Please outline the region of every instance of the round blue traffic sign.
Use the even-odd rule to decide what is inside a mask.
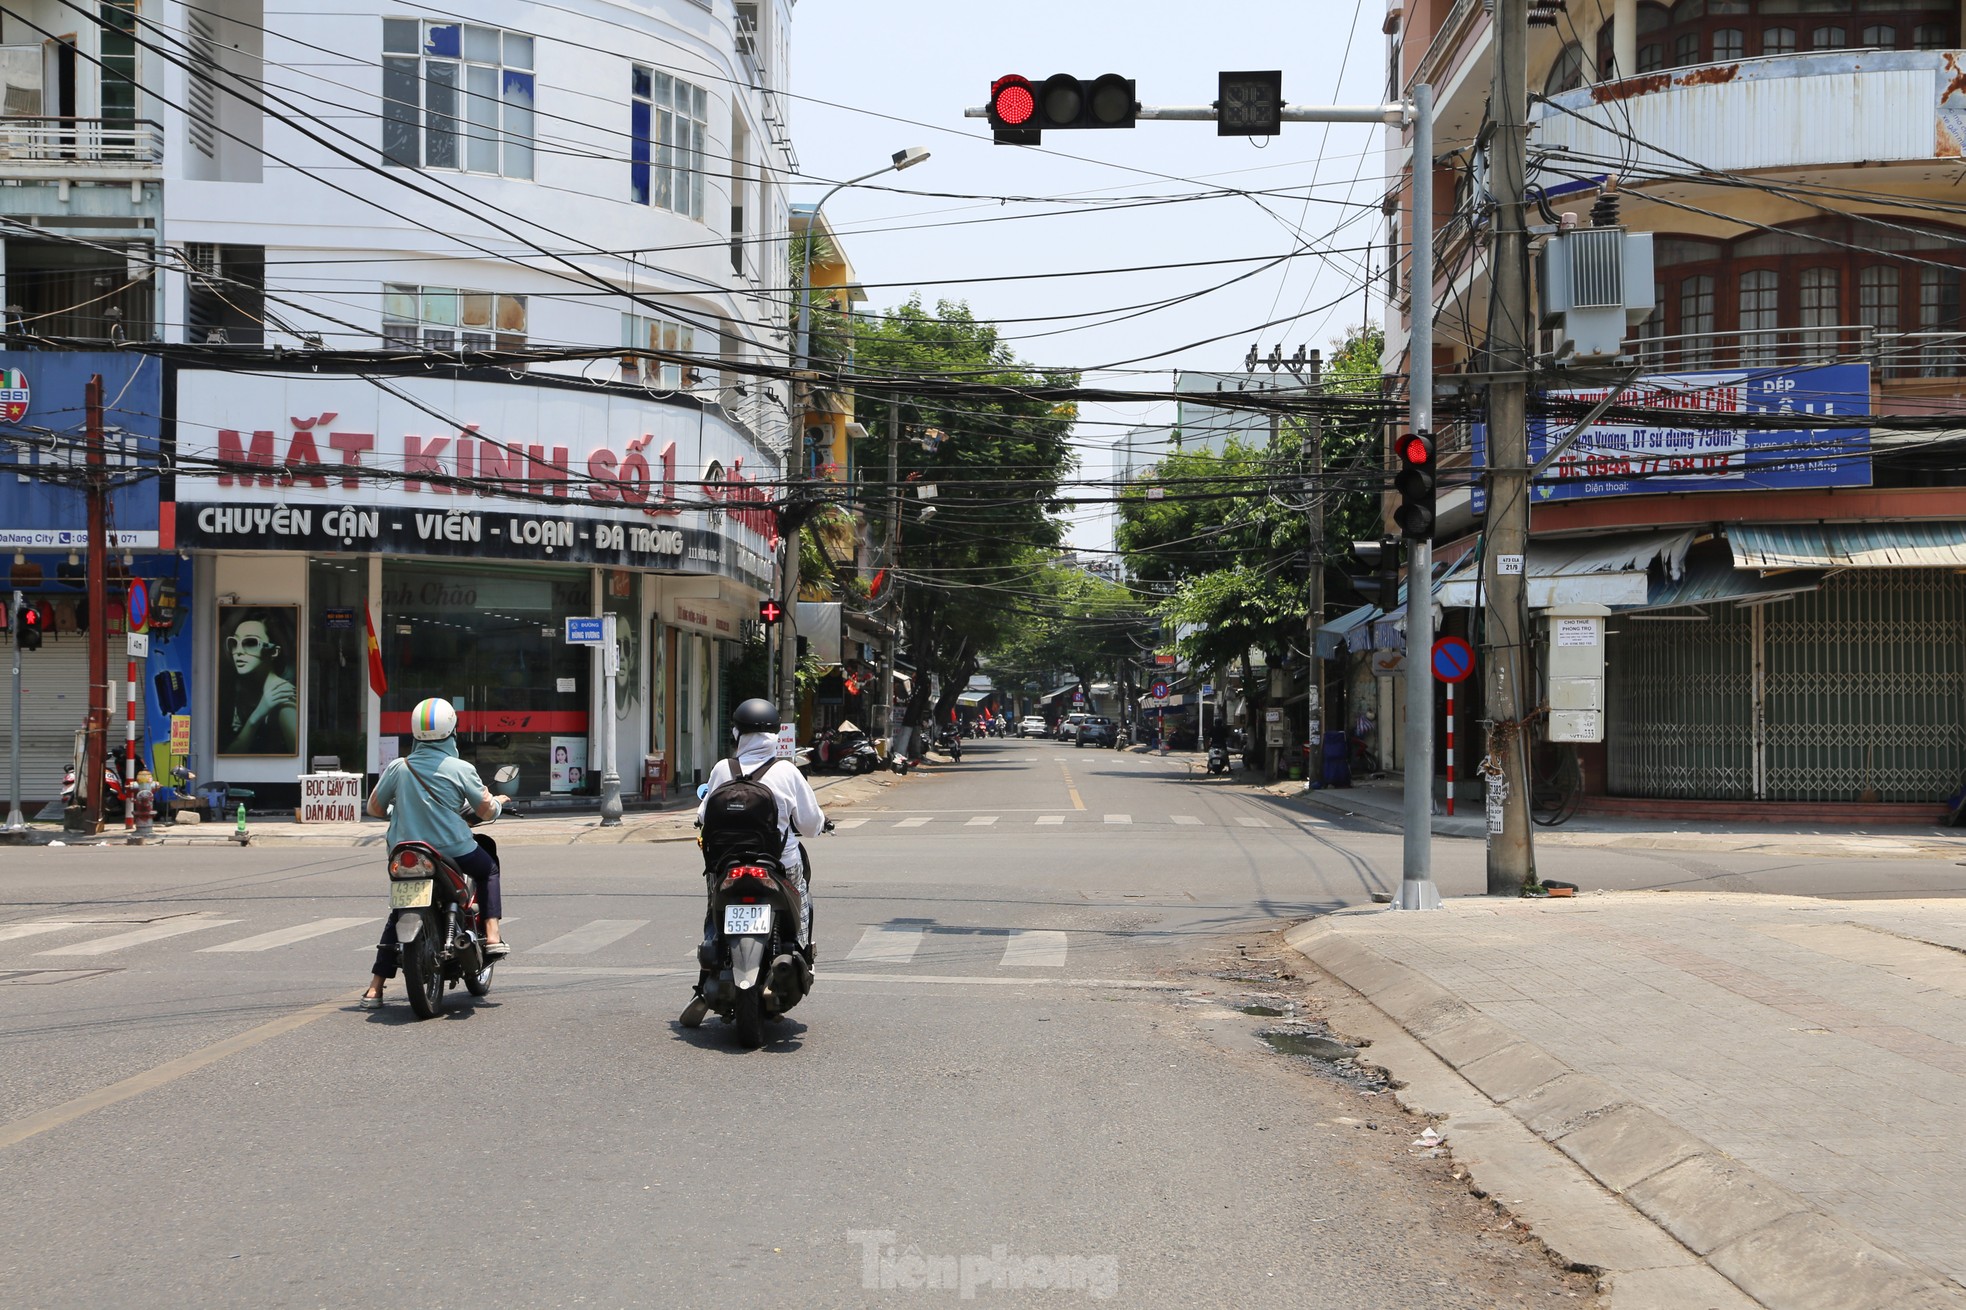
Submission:
[[[1165,699],[1168,695],[1169,688],[1167,683],[1161,681],[1153,684],[1151,688],[1151,695],[1156,699]]]
[[[149,608],[147,589],[142,579],[132,579],[129,585],[127,600],[128,627],[131,632],[142,633],[147,631]]]
[[[1458,637],[1444,636],[1437,640],[1432,649],[1432,668],[1437,680],[1448,683],[1459,683],[1471,675],[1474,659],[1472,648],[1467,641]]]

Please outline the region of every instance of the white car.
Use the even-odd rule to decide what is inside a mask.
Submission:
[[[1044,737],[1047,732],[1047,723],[1043,715],[1028,715],[1019,721],[1017,731],[1019,737],[1035,736]]]
[[[1058,733],[1058,741],[1075,741],[1079,726],[1088,717],[1085,712],[1069,714],[1061,724]]]

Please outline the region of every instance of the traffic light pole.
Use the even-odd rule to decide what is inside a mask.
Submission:
[[[1407,704],[1403,745],[1403,879],[1392,908],[1403,910],[1441,909],[1441,899],[1431,873],[1433,730],[1433,683],[1430,652],[1433,644],[1431,529],[1425,538],[1408,541],[1406,663]],[[1411,219],[1412,237],[1409,282],[1409,401],[1412,432],[1431,433],[1433,416],[1433,100],[1431,86],[1419,84],[1412,91]]]
[[[11,707],[10,772],[10,807],[4,831],[11,834],[24,833],[26,825],[20,803],[21,793],[21,685],[22,670],[20,636],[20,616],[24,600],[23,594],[17,590],[12,592],[8,614],[10,634],[13,640]]]

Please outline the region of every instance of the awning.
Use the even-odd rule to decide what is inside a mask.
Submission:
[[[994,699],[997,694],[995,690],[967,691],[959,695],[957,703],[960,707],[973,709],[979,707],[989,700]]]
[[[1077,690],[1080,684],[1076,682],[1067,684],[1051,692],[1045,694],[1041,699],[1045,701],[1050,701],[1071,693]]]
[[[1685,559],[1697,532],[1689,528],[1531,542],[1526,557],[1526,578],[1529,608],[1542,609],[1558,604],[1597,603],[1615,607],[1645,604],[1649,596],[1651,563],[1662,561],[1668,578],[1678,578],[1684,571]],[[1480,604],[1477,571],[1480,557],[1472,555],[1436,586],[1436,599],[1441,606],[1472,609]]]
[[[1320,627],[1316,635],[1316,653],[1319,659],[1330,660],[1337,658],[1339,652],[1349,646],[1354,649],[1360,648],[1352,645],[1354,633],[1364,628],[1368,641],[1370,636],[1367,626],[1378,611],[1377,606],[1368,603]]]
[[[1949,521],[1818,524],[1731,524],[1725,529],[1737,568],[1767,570],[1810,568],[1966,568],[1966,523]]]
[[[1690,558],[1680,578],[1654,577],[1647,599],[1643,604],[1613,607],[1617,613],[1640,613],[1709,604],[1746,604],[1774,597],[1818,589],[1825,574],[1818,570],[1791,570],[1768,575],[1749,569],[1736,569],[1724,553]]]

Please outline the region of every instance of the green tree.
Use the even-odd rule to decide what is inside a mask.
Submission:
[[[1077,408],[1019,395],[1020,388],[1076,386],[1077,374],[1034,371],[961,303],[940,302],[932,313],[916,298],[881,317],[863,317],[855,323],[856,371],[864,377],[895,379],[892,399],[864,384],[856,400],[868,435],[856,457],[871,495],[863,507],[882,532],[898,506],[901,550],[891,566],[901,585],[901,616],[917,673],[939,680],[941,696],[930,706],[929,677],[917,677],[907,720],[920,725],[931,711],[943,722],[987,653],[1020,621],[1020,606],[1034,570],[1032,551],[1055,547],[1061,536],[1059,487],[1074,463],[1068,443]],[[1004,389],[988,400],[945,395],[938,384],[952,381]],[[898,458],[898,481],[890,489],[885,475],[891,439]]]
[[[1022,684],[1067,672],[1086,685],[1104,678],[1122,676],[1127,659],[1138,659],[1150,647],[1150,634],[1157,633],[1159,625],[1148,613],[1149,607],[1127,588],[1079,569],[1054,562],[1041,562],[1032,575],[1021,607],[988,654],[988,668],[1001,679]]]

